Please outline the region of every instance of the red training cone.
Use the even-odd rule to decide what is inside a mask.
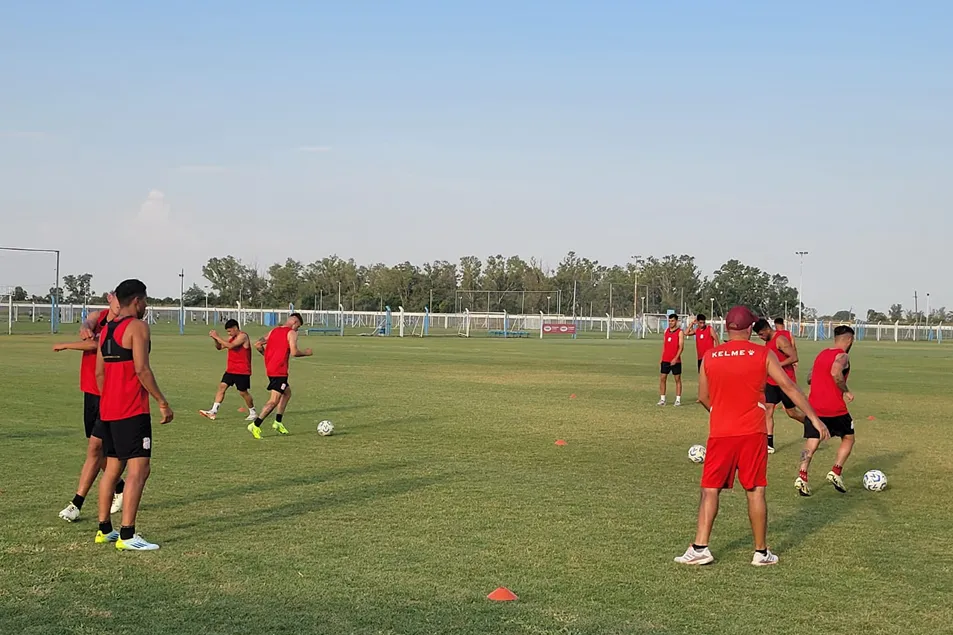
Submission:
[[[875,417],[871,415],[872,416],[868,416],[867,420],[871,421],[875,420]]]
[[[513,592],[504,587],[499,587],[487,596],[487,599],[495,601],[511,601],[519,599]]]
[[[570,399],[576,399],[576,394],[571,394],[570,397]]]
[[[246,412],[246,408],[244,407],[239,407],[238,410],[238,412],[242,413]]]
[[[567,445],[566,441],[561,439],[555,441],[555,445],[559,446],[563,446]]]

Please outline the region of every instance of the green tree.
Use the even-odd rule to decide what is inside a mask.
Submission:
[[[265,303],[272,307],[284,308],[291,304],[301,306],[302,293],[304,285],[303,280],[305,268],[302,262],[289,258],[282,264],[274,264],[269,267],[267,283],[265,294]]]
[[[872,324],[888,322],[888,318],[885,314],[874,309],[868,309],[866,316],[866,321]]]
[[[891,322],[898,322],[902,320],[904,315],[904,311],[901,304],[897,303],[891,305],[888,313],[889,318]]]
[[[12,294],[12,300],[15,302],[25,302],[29,299],[29,295],[24,288],[20,286],[16,286]]]
[[[84,273],[79,275],[65,275],[63,278],[63,285],[67,296],[62,301],[66,303],[82,303],[92,295],[91,285],[92,275],[88,273]]]

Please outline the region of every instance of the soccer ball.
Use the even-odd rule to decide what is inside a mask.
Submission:
[[[863,478],[863,486],[869,491],[877,492],[882,491],[887,487],[887,478],[884,473],[879,470],[871,470],[866,472]]]
[[[333,434],[334,428],[333,423],[327,420],[322,420],[317,426],[317,431],[319,435],[324,436],[329,436]]]
[[[705,446],[699,445],[697,444],[690,447],[688,454],[689,459],[694,463],[703,463],[705,459],[706,454],[706,450]]]

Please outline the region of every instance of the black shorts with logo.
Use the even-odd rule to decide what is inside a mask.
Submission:
[[[769,384],[765,384],[765,397],[766,403],[776,405],[781,403],[785,409],[791,409],[795,408],[795,404],[785,392],[778,386]]]
[[[665,375],[671,374],[675,376],[680,376],[682,373],[682,362],[675,363],[665,362],[661,362],[660,369],[660,374]]]
[[[288,381],[288,376],[282,377],[269,377],[269,383],[267,389],[282,394],[289,388]]]
[[[250,375],[236,374],[226,372],[223,376],[221,382],[222,383],[229,387],[234,386],[239,392],[247,392],[250,388]]]
[[[114,421],[102,422],[104,447],[107,455],[124,461],[133,458],[147,458],[151,457],[152,442],[151,415],[147,413],[125,419]]]
[[[822,422],[827,426],[832,437],[842,437],[854,434],[853,421],[850,414],[829,417],[819,417]],[[820,434],[809,421],[804,424],[804,439],[820,438]]]
[[[99,419],[99,414],[100,396],[89,393],[84,393],[84,419],[85,435],[87,439],[93,436],[102,439],[102,431],[101,426],[97,426]]]

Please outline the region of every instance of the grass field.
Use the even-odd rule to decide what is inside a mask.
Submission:
[[[394,634],[693,633],[949,633],[953,627],[953,561],[950,556],[953,436],[948,434],[953,346],[859,342],[852,354],[858,445],[844,472],[851,490],[844,496],[821,484],[834,455],[829,443],[818,454],[812,474],[816,495],[804,500],[793,491],[801,428],[779,415],[777,450],[769,465],[769,543],[782,559],[777,568],[753,568],[743,493],[726,493],[712,541],[715,565],[683,569],[672,562],[693,536],[700,468],[687,461],[687,447],[706,438],[706,415],[698,406],[656,408],[658,341],[485,340],[311,337],[316,356],[291,363],[295,396],[285,422],[292,435],[254,441],[244,428],[237,395],[229,394],[218,422],[208,422],[195,412],[209,405],[225,362],[206,337],[156,334],[153,367],[177,414],[174,423],[155,430],[154,466],[137,527],[163,549],[154,553],[123,553],[95,544],[95,493],[91,494],[80,523],[66,524],[55,516],[73,495],[84,453],[77,353],[52,354],[50,336],[0,338],[0,634],[366,633]],[[873,467],[890,478],[889,490],[875,494],[861,489],[861,475]],[[520,595],[518,602],[498,604],[484,598],[500,584]],[[336,423],[336,435],[322,439],[314,428],[323,417]],[[256,359],[254,394],[264,402],[262,366]],[[687,373],[686,396],[693,402],[695,373]],[[818,345],[802,342],[802,357],[813,357]]]

